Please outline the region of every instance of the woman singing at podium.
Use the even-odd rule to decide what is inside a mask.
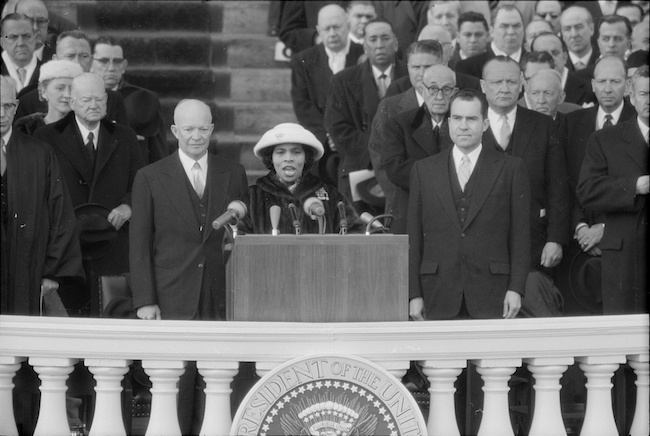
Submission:
[[[247,233],[264,234],[296,234],[307,233],[311,234],[352,233],[361,233],[364,226],[350,202],[334,187],[307,171],[324,155],[324,147],[310,131],[295,123],[282,123],[266,132],[254,147],[254,153],[270,171],[249,188],[250,199],[249,214],[244,218],[241,230]]]

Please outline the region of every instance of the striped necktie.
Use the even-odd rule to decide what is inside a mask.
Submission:
[[[458,177],[461,189],[463,191],[471,175],[471,170],[470,161],[467,155],[462,155],[461,162],[458,171]]]

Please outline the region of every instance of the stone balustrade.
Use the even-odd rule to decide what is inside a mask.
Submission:
[[[12,406],[13,376],[24,360],[31,364],[41,379],[41,403],[35,435],[60,435],[68,433],[65,404],[66,379],[78,361],[83,361],[96,380],[96,406],[90,436],[126,434],[121,417],[121,382],[132,360],[139,360],[152,382],[152,409],[147,435],[180,434],[176,411],[176,384],[188,361],[195,361],[206,383],[206,412],[201,435],[228,435],[231,427],[230,384],[241,361],[255,361],[258,374],[263,375],[279,364],[300,356],[320,354],[359,356],[379,364],[398,377],[404,374],[411,360],[421,361],[430,383],[431,404],[427,431],[429,435],[459,435],[454,406],[454,381],[471,360],[483,380],[485,400],[479,435],[513,435],[508,400],[508,381],[518,366],[526,364],[534,379],[534,408],[530,435],[566,435],[560,408],[560,380],[569,365],[577,363],[586,376],[587,404],[581,435],[618,435],[612,404],[612,377],[620,365],[628,364],[636,374],[636,406],[630,434],[635,436],[649,435],[649,319],[647,315],[470,321],[310,324],[304,323],[154,321],[0,316],[0,435],[17,435]]]

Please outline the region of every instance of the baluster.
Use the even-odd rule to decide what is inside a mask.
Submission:
[[[633,422],[629,432],[630,436],[647,436],[650,432],[650,391],[649,387],[650,383],[650,371],[649,354],[635,355],[628,356],[628,363],[634,370],[637,377],[635,384],[637,389],[636,398],[636,407]]]
[[[130,361],[124,360],[86,359],[84,363],[93,375],[96,381],[96,401],[95,412],[89,436],[117,436],[126,435],[126,431],[123,420],[121,402],[121,397],[122,387],[121,382],[124,376],[129,370]]]
[[[259,362],[255,362],[255,369],[256,373],[259,377],[263,377],[267,374],[274,368],[283,363],[284,362],[274,361],[263,361]]]
[[[430,383],[429,391],[430,395],[430,404],[427,428],[427,434],[430,436],[460,436],[458,424],[456,420],[454,397],[456,390],[454,385],[458,377],[467,365],[467,361],[463,360],[452,360],[450,361],[425,361],[423,365],[423,372],[427,376]]]
[[[374,362],[381,366],[388,371],[395,377],[399,380],[403,378],[407,371],[410,365],[410,361],[378,361]]]
[[[13,390],[14,386],[13,379],[16,373],[21,366],[21,362],[26,358],[5,356],[0,356],[0,434],[10,436],[18,435],[17,427],[15,421],[13,406]]]
[[[529,436],[543,436],[551,434],[557,436],[566,435],[566,429],[563,421],[561,412],[560,393],[561,387],[560,380],[563,374],[574,361],[573,357],[562,357],[558,358],[532,358],[523,360],[528,364],[528,368],[535,378],[535,383],[534,387],[535,393],[535,407]]]
[[[586,387],[587,389],[587,396],[585,416],[581,432],[580,434],[586,436],[596,434],[600,436],[617,436],[618,432],[614,417],[612,405],[611,391],[613,386],[611,380],[615,372],[618,368],[620,364],[625,363],[625,356],[589,356],[576,358],[587,379]]]
[[[522,363],[522,359],[495,359],[485,360],[472,361],[476,366],[477,371],[481,376],[484,383],[483,390],[484,394],[483,409],[483,415],[479,429],[478,436],[514,436],[514,432],[512,426],[509,413],[508,394],[509,390],[508,383],[512,375],[515,371]]]
[[[230,385],[239,368],[239,362],[220,362],[208,361],[204,362],[198,361],[197,367],[206,384],[205,392],[206,398],[204,418],[201,429],[200,435],[226,435],[230,433],[231,421],[230,395],[232,391]]]
[[[178,417],[177,404],[178,382],[185,369],[186,361],[168,361],[142,360],[142,366],[149,377],[152,384],[151,392],[152,396],[152,401],[150,418],[146,433],[146,436],[154,436],[164,434],[170,436],[180,436],[181,432]]]
[[[70,429],[68,423],[66,409],[66,400],[65,393],[67,389],[66,382],[69,375],[73,370],[79,359],[59,358],[35,358],[33,357],[28,359],[41,381],[40,389],[41,393],[40,409],[37,424],[34,432],[34,436],[44,436],[48,435],[57,436],[70,434]]]

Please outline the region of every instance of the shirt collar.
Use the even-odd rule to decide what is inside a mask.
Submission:
[[[350,48],[350,38],[348,38],[346,42],[346,46],[340,51],[338,52],[334,52],[324,45],[325,50],[328,57],[328,58],[340,56],[346,57],[349,52]]]
[[[495,127],[501,125],[501,115],[495,112],[492,108],[488,108],[488,118],[490,126],[496,126],[492,128],[493,133],[496,131]],[[511,129],[513,128],[516,119],[516,115],[517,105],[511,111],[505,114]]]
[[[12,127],[10,127],[8,131],[8,132],[1,136],[4,141],[5,147],[7,146],[9,141],[11,137],[12,131]],[[6,152],[6,147],[5,150]]]
[[[192,158],[187,155],[179,148],[178,152],[181,163],[186,172],[189,173],[194,164],[198,162],[203,172],[207,169],[208,155],[207,151],[200,159],[196,160]]]
[[[592,51],[591,47],[588,52],[585,56],[580,57],[576,54],[570,51],[568,51],[571,62],[575,65],[578,61],[582,61],[585,66],[588,65],[589,60],[592,54],[593,49]]]
[[[474,169],[478,159],[482,150],[482,142],[471,152],[466,155],[470,161],[470,167],[473,172],[473,168]],[[457,172],[460,165],[461,160],[464,154],[455,143],[452,149],[452,154],[454,161]]]
[[[599,104],[597,119],[597,131],[603,127],[605,121],[604,119],[607,114]],[[618,108],[609,114],[612,115],[612,125],[616,125],[618,122],[623,109],[624,104],[625,103],[621,102]]]
[[[639,117],[637,117],[637,122],[641,131],[642,136],[645,138],[646,138],[650,129],[649,126],[647,126],[643,123]]]
[[[89,133],[92,132],[94,137],[93,142],[96,150],[97,147],[98,141],[98,135],[100,124],[98,124],[96,128],[92,130],[87,129],[85,126],[84,127],[75,113],[75,119],[78,127],[81,133],[83,143],[85,144],[86,141]]]
[[[562,73],[561,80],[562,90],[564,90],[568,76],[569,72],[569,69],[565,66]]]
[[[382,74],[385,74],[389,80],[391,79],[392,69],[394,65],[395,64],[391,64],[386,70],[382,72],[378,68],[371,64],[373,75],[376,82]]]
[[[511,55],[508,55],[504,52],[496,47],[496,45],[492,41],[491,46],[492,50],[496,56],[506,56],[511,58],[517,62],[520,62],[521,57],[522,53],[522,49],[521,47],[515,52]]]
[[[424,103],[424,99],[416,89],[415,91],[418,107],[422,107],[422,106]]]

